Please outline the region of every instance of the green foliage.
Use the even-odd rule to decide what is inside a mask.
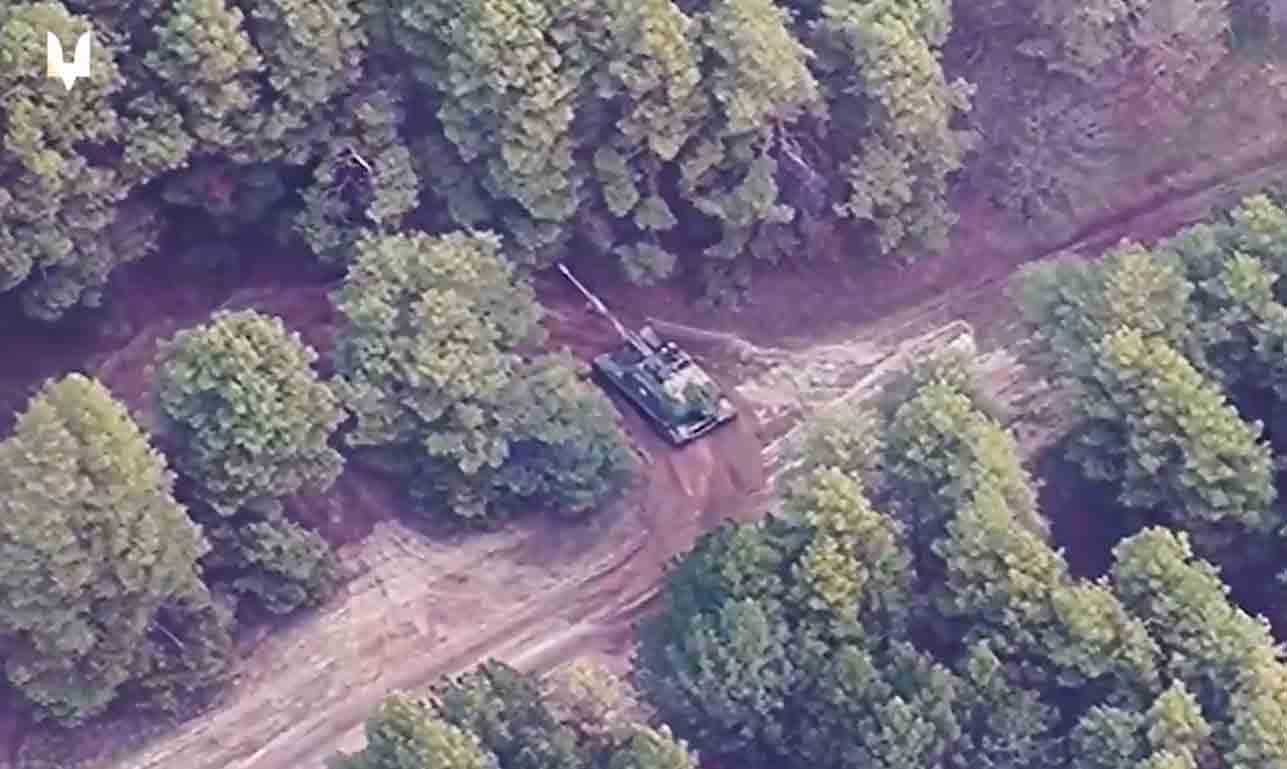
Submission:
[[[1020,462],[1014,440],[996,421],[979,411],[961,386],[946,375],[926,378],[924,384],[908,393],[907,399],[892,412],[883,443],[882,469],[885,488],[900,519],[907,527],[910,543],[920,566],[930,554],[931,543],[942,535],[947,522],[958,509],[983,489],[992,489],[999,495],[1017,522],[1034,532],[1044,532],[1045,526],[1036,509],[1036,499],[1031,480]]]
[[[1148,713],[1147,740],[1155,755],[1163,753],[1184,757],[1190,765],[1203,765],[1209,760],[1211,746],[1209,742],[1212,732],[1210,725],[1206,722],[1196,698],[1187,689],[1182,681],[1177,680],[1155,700]]]
[[[578,660],[558,668],[543,680],[543,694],[552,715],[564,726],[576,732],[579,743],[596,751],[624,745],[639,733],[641,724],[650,723],[650,714],[631,685],[607,670],[594,664]],[[648,736],[645,741],[651,751],[654,740]],[[667,749],[661,745],[658,750],[667,755]]]
[[[146,684],[150,675],[184,664],[163,659],[200,654],[202,649],[171,645],[174,634],[166,628],[165,614],[200,626],[196,617],[209,607],[209,596],[197,573],[196,562],[209,546],[172,494],[172,480],[162,459],[119,403],[96,381],[74,374],[47,384],[20,415],[13,435],[0,443],[0,486],[7,490],[0,503],[0,637],[9,681],[45,713],[71,724],[102,712],[127,684]],[[219,627],[208,628],[206,640],[218,643]],[[222,661],[217,648],[209,661],[216,670]],[[195,675],[187,684],[202,683]]]
[[[287,614],[301,608],[319,605],[332,596],[340,584],[339,564],[330,546],[321,536],[290,521],[276,519],[249,523],[235,532],[237,568],[243,573],[231,583],[234,590],[254,595],[264,607],[274,614]]]
[[[961,394],[969,401],[972,409],[1001,423],[1006,417],[1003,407],[984,391],[977,380],[973,357],[963,352],[948,350],[917,360],[893,376],[882,388],[879,396],[876,400],[876,409],[882,421],[887,423],[892,419],[899,408],[916,397],[924,387],[933,383],[940,383]]]
[[[604,144],[595,154],[595,167],[607,208],[619,220],[632,214],[637,228],[650,235],[672,229],[678,222],[665,198],[660,195],[658,175],[665,164],[675,161],[684,146],[694,138],[710,114],[711,103],[702,83],[701,61],[704,53],[698,43],[700,26],[671,0],[647,0],[637,3],[617,2],[606,30],[605,70],[600,77],[600,94],[619,104],[620,116]],[[618,246],[626,276],[634,282],[645,283],[670,275],[676,259],[652,242]]]
[[[685,271],[703,279],[711,298],[734,298],[750,279],[752,258],[772,262],[795,254],[831,205],[831,181],[849,181],[849,202],[836,209],[873,225],[882,247],[940,248],[954,219],[946,204],[946,183],[973,142],[950,123],[968,107],[968,87],[945,80],[939,59],[952,20],[948,4],[831,0],[807,25],[770,0],[591,2],[587,0],[492,0],[464,5],[336,0],[321,8],[300,0],[189,0],[112,3],[84,0],[66,6],[95,17],[94,76],[68,94],[43,73],[41,29],[55,32],[66,45],[88,26],[59,2],[13,2],[0,13],[0,108],[7,136],[0,159],[7,194],[0,204],[0,291],[21,290],[28,313],[51,321],[78,305],[96,306],[112,269],[150,253],[159,236],[157,191],[197,177],[183,204],[203,209],[225,229],[261,223],[268,211],[251,181],[266,174],[292,185],[301,172],[313,175],[297,197],[268,196],[297,206],[271,212],[324,261],[347,264],[364,232],[394,233],[420,212],[435,231],[458,227],[503,231],[521,263],[545,267],[579,234],[634,281],[647,284]],[[717,230],[717,239],[702,254],[684,255],[672,233]],[[223,169],[216,179],[201,180],[207,164]]]
[[[301,151],[318,128],[315,112],[323,110],[353,90],[361,80],[367,41],[362,27],[359,0],[341,0],[321,6],[302,0],[269,0],[252,6],[246,24],[262,57],[263,67],[275,96],[256,140],[281,148],[293,162],[302,163],[306,155]]]
[[[1004,665],[985,640],[969,646],[958,665],[961,678],[968,683],[967,698],[972,711],[970,719],[964,720],[967,743],[963,752],[972,765],[1012,768],[1054,764],[1062,736],[1057,728],[1059,714],[1057,709],[1042,701],[1040,692],[1011,682],[1010,668]]]
[[[566,354],[544,356],[533,361],[516,380],[506,399],[509,405],[509,454],[492,483],[503,497],[552,505],[571,513],[584,513],[628,483],[637,464],[617,425],[615,407],[600,390],[588,388],[577,373],[575,360]]]
[[[798,532],[784,522],[775,519],[761,524],[738,526],[727,525],[699,537],[693,548],[673,565],[666,578],[666,610],[641,628],[641,638],[648,639],[654,632],[658,638],[643,642],[643,650],[662,645],[666,637],[682,632],[696,616],[716,609],[726,603],[741,600],[785,600],[790,565],[804,544]]]
[[[391,446],[403,448],[431,464],[445,486],[452,509],[464,515],[480,515],[484,511],[468,481],[486,468],[499,468],[509,450],[500,422],[499,407],[521,361],[512,349],[539,333],[540,312],[529,286],[513,281],[511,268],[500,258],[500,239],[493,235],[456,233],[440,237],[419,234],[364,238],[359,245],[358,257],[333,301],[346,320],[337,342],[335,388],[357,419],[355,429],[345,437],[351,446]]]
[[[905,250],[945,251],[956,217],[947,202],[947,178],[961,167],[965,156],[978,143],[975,134],[952,128],[952,121],[969,110],[973,88],[960,79],[949,84],[940,65],[938,52],[951,28],[949,5],[937,2],[894,3],[869,0],[825,0],[818,28],[826,54],[824,64],[832,97],[841,101],[859,95],[867,127],[843,169],[850,193],[846,202],[836,207],[839,214],[873,224],[881,252]]]
[[[948,536],[934,545],[947,566],[942,611],[949,617],[964,618],[966,640],[987,640],[1000,657],[1016,660],[1047,686],[1083,687],[1112,675],[1122,696],[1143,695],[1156,685],[1156,649],[1143,624],[1129,617],[1120,602],[1100,585],[1073,583],[1062,556],[1017,522],[1000,493],[995,488],[984,488],[948,523]]]
[[[172,457],[178,469],[198,483],[200,497],[225,517],[248,505],[260,509],[275,509],[278,499],[309,487],[325,491],[342,470],[343,458],[329,446],[329,439],[345,416],[336,398],[310,367],[318,355],[295,334],[288,334],[280,319],[249,311],[215,313],[208,324],[181,332],[163,346],[154,387],[167,432],[174,446]]]
[[[632,465],[614,414],[603,396],[576,379],[564,358],[545,358],[527,364],[515,350],[521,344],[540,337],[540,310],[527,283],[514,281],[512,270],[500,255],[500,239],[494,235],[455,233],[434,238],[424,234],[368,237],[360,242],[358,259],[334,299],[346,322],[336,346],[336,388],[358,421],[346,440],[354,447],[380,447],[411,473],[418,493],[430,503],[443,503],[458,517],[477,520],[492,518],[521,503],[548,504],[582,512],[620,486]]]
[[[1118,544],[1111,579],[1127,608],[1150,626],[1163,651],[1167,672],[1195,697],[1211,730],[1215,744],[1228,759],[1266,766],[1287,759],[1280,718],[1287,712],[1287,694],[1282,683],[1287,677],[1287,668],[1263,618],[1253,618],[1228,601],[1228,589],[1213,566],[1196,558],[1186,535],[1152,527]],[[1157,725],[1152,736],[1172,750],[1203,743],[1205,729],[1190,715],[1180,715],[1181,727]],[[1173,709],[1178,705],[1163,703],[1160,708]]]
[[[1146,748],[1141,734],[1145,720],[1144,714],[1138,711],[1100,705],[1091,708],[1079,721],[1071,734],[1073,765],[1076,769],[1125,769],[1138,766],[1144,757]]]
[[[1273,467],[1269,447],[1259,440],[1264,421],[1278,427],[1277,406],[1287,388],[1281,351],[1287,348],[1287,306],[1282,305],[1276,267],[1287,250],[1287,215],[1264,195],[1245,200],[1227,220],[1193,226],[1149,249],[1125,243],[1094,263],[1044,265],[1028,271],[1021,287],[1022,304],[1035,336],[1038,360],[1061,381],[1077,386],[1076,414],[1083,420],[1073,454],[1089,477],[1117,483],[1125,505],[1165,516],[1194,534],[1206,552],[1264,551],[1264,535],[1281,527],[1280,515],[1274,511]]]
[[[759,132],[774,121],[792,121],[818,99],[817,85],[806,65],[812,54],[791,35],[788,12],[762,0],[715,0],[704,18],[708,33],[703,40],[716,65],[708,85],[723,117],[723,132],[730,137]]]
[[[653,638],[658,647],[640,652],[643,664],[638,678],[641,690],[669,724],[711,753],[747,752],[753,755],[782,751],[782,723],[785,719],[790,695],[797,676],[795,646],[781,606],[768,600],[742,599],[725,601],[716,610],[696,616],[678,638]]]
[[[1098,343],[1123,326],[1136,329],[1148,338],[1161,338],[1178,350],[1189,353],[1200,366],[1204,356],[1192,337],[1198,322],[1191,301],[1194,291],[1179,260],[1149,251],[1138,244],[1125,242],[1107,252],[1102,259],[1091,263],[1066,261],[1046,262],[1027,268],[1020,277],[1019,301],[1038,346],[1035,357],[1051,371],[1064,378],[1082,378],[1096,360]]]
[[[1026,650],[1035,647],[1040,641],[1036,634],[1051,623],[1054,611],[1051,601],[1054,591],[1068,583],[1067,566],[1060,554],[1052,550],[1031,532],[1015,525],[1014,515],[996,488],[986,487],[975,494],[947,525],[947,534],[934,548],[945,563],[947,598],[943,609],[946,614],[968,616],[972,632],[993,637],[1002,650]]]
[[[803,588],[805,607],[827,613],[842,623],[855,623],[860,633],[878,629],[891,636],[900,636],[912,604],[914,571],[903,541],[903,530],[895,521],[876,512],[865,497],[860,482],[835,468],[824,468],[800,479],[784,503],[783,513],[808,531],[808,543],[794,567],[793,581]]]
[[[1219,545],[1227,533],[1241,527],[1255,531],[1273,531],[1280,523],[1269,509],[1275,497],[1272,459],[1268,445],[1259,442],[1260,424],[1247,424],[1226,401],[1220,390],[1163,340],[1146,337],[1137,329],[1125,328],[1106,337],[1088,378],[1098,386],[1088,389],[1079,407],[1087,423],[1075,453],[1088,477],[1112,481],[1120,486],[1122,503],[1133,507],[1165,509],[1206,544]]]
[[[354,256],[354,248],[367,229],[386,231],[394,228],[419,204],[422,185],[417,165],[410,149],[399,135],[399,126],[405,119],[402,94],[395,88],[398,83],[377,81],[363,85],[342,100],[332,139],[313,170],[313,184],[301,192],[305,207],[294,216],[293,227],[322,261],[344,263]]]
[[[20,288],[27,313],[50,321],[77,304],[97,305],[111,269],[144,255],[153,245],[149,236],[132,243],[115,228],[119,205],[128,190],[117,170],[88,148],[122,142],[126,128],[111,99],[124,85],[114,52],[96,46],[91,77],[79,81],[71,92],[45,73],[45,32],[55,34],[69,53],[79,35],[90,30],[87,19],[69,14],[61,3],[49,2],[7,4],[0,12],[0,114],[3,118],[3,146],[0,155],[0,176],[6,180],[0,193],[0,291]]]
[[[826,765],[857,769],[861,767],[939,766],[961,748],[962,684],[955,675],[909,644],[899,643],[879,659],[851,647],[843,647],[823,663],[824,668],[811,697],[802,700],[801,707],[807,711],[809,726],[803,730],[799,743],[790,747],[788,759],[793,766]]]
[[[171,84],[187,130],[202,143],[204,149],[220,152],[236,162],[254,162],[263,146],[255,141],[260,93],[256,77],[262,70],[263,62],[245,30],[243,12],[222,0],[174,0],[156,29],[157,46],[146,55],[146,64],[159,79]]]
[[[383,702],[378,713],[366,723],[366,747],[358,753],[340,756],[328,762],[328,769],[499,769],[495,757],[486,752],[475,736],[434,717],[431,706],[402,694],[392,694]]]
[[[599,719],[607,714],[597,709],[577,716],[585,742],[578,746],[574,734],[553,721],[536,688],[536,679],[495,662],[487,662],[455,681],[444,680],[434,687],[434,697],[423,701],[398,692],[389,696],[366,726],[367,747],[355,754],[337,756],[326,764],[332,769],[552,769],[593,766],[608,769],[698,769],[697,757],[664,725],[654,728],[640,723],[622,724],[615,738],[601,741],[608,723]]]
[[[558,722],[545,703],[533,679],[500,662],[489,661],[463,676],[439,684],[434,690],[436,715],[444,721],[477,737],[481,746],[496,757],[505,769],[584,769],[587,765],[585,757],[577,744],[575,733]]]
[[[594,4],[584,0],[494,0],[464,5],[337,0],[320,9],[300,0],[239,3],[224,0],[145,1],[121,5],[80,2],[71,7],[94,11],[97,47],[92,81],[64,95],[43,72],[35,30],[49,29],[69,41],[86,26],[56,2],[20,2],[0,15],[7,66],[0,104],[9,137],[0,161],[14,204],[0,218],[0,290],[22,289],[29,313],[52,320],[78,304],[95,305],[112,269],[149,252],[158,234],[147,223],[154,190],[196,173],[195,165],[211,163],[230,169],[223,183],[199,190],[190,202],[208,211],[240,205],[247,196],[220,191],[264,170],[291,179],[299,169],[313,174],[295,211],[280,212],[321,260],[348,263],[364,231],[396,232],[424,202],[435,227],[489,228],[506,234],[518,261],[543,267],[588,227],[592,248],[617,261],[631,281],[654,282],[688,268],[705,279],[711,297],[734,296],[750,279],[749,257],[772,261],[797,252],[810,224],[830,205],[827,174],[835,155],[851,181],[850,202],[838,209],[873,224],[886,251],[901,242],[938,248],[954,220],[945,203],[946,177],[956,170],[971,141],[949,124],[968,105],[968,87],[946,82],[938,59],[952,19],[945,3],[894,6],[862,0],[834,0],[819,25],[805,26],[770,0],[717,0],[692,6],[672,0]],[[667,237],[680,226],[718,229],[718,242],[685,263]],[[852,102],[865,104],[863,120],[828,120],[834,105],[846,117]],[[824,142],[803,146],[810,130]]]
[[[688,751],[686,743],[673,737],[668,727],[662,726],[659,730],[640,725],[623,748],[613,754],[607,765],[608,769],[698,769],[699,765],[694,755]]]
[[[834,468],[852,477],[861,479],[870,485],[878,482],[876,471],[879,465],[881,441],[881,425],[875,413],[862,407],[853,407],[843,403],[814,416],[779,485],[787,488],[795,479],[807,476],[818,468]]]
[[[559,241],[562,224],[570,219],[578,207],[580,180],[574,171],[572,125],[581,76],[580,62],[555,43],[561,36],[574,37],[577,31],[558,29],[560,4],[538,0],[491,0],[458,8],[421,3],[396,16],[396,38],[403,52],[418,62],[417,77],[435,95],[442,132],[474,178],[461,175],[445,183],[465,186],[465,194],[482,190],[498,201],[510,201],[517,206],[511,226],[516,244],[530,258]],[[441,193],[448,198],[462,194],[448,187]],[[457,221],[467,227],[474,222]]]

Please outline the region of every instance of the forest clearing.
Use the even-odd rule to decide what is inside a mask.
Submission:
[[[519,167],[498,171],[508,153],[466,132],[494,120],[497,132],[517,130],[486,109],[444,110],[430,121],[424,105],[448,100],[431,84],[446,77],[462,77],[454,60],[424,61],[423,104],[412,99],[387,125],[382,114],[360,112],[367,124],[336,129],[345,150],[312,158],[313,186],[300,184],[303,211],[292,212],[302,237],[278,239],[279,223],[266,213],[280,201],[256,209],[257,221],[239,220],[237,197],[266,189],[259,172],[289,154],[229,164],[219,143],[272,133],[214,107],[219,99],[204,96],[179,110],[207,156],[172,174],[132,168],[133,201],[108,230],[86,236],[124,242],[149,227],[150,217],[171,218],[147,256],[107,258],[112,267],[98,275],[96,265],[73,276],[56,261],[0,255],[0,437],[19,432],[24,411],[41,399],[73,396],[46,389],[46,383],[79,372],[104,388],[144,435],[154,435],[178,471],[174,497],[202,516],[198,523],[214,533],[230,521],[289,522],[335,553],[331,592],[312,594],[313,585],[284,591],[248,576],[247,563],[216,549],[209,574],[236,573],[230,592],[238,595],[225,667],[208,695],[181,697],[168,715],[160,716],[136,690],[102,708],[70,697],[67,705],[91,713],[83,722],[60,724],[36,717],[39,698],[63,696],[44,693],[24,699],[18,688],[0,688],[0,768],[159,769],[321,769],[339,751],[362,761],[370,730],[391,692],[425,692],[446,678],[472,674],[483,661],[497,660],[539,677],[573,661],[590,661],[625,680],[642,670],[653,682],[641,687],[663,715],[674,714],[676,734],[705,757],[774,763],[774,729],[766,726],[753,739],[722,726],[706,729],[679,704],[701,699],[658,682],[670,672],[639,627],[678,622],[687,609],[668,598],[668,578],[702,539],[725,524],[789,518],[802,504],[826,513],[827,503],[792,484],[821,478],[819,488],[844,497],[849,492],[826,484],[810,448],[811,436],[836,420],[879,411],[888,422],[886,387],[925,362],[954,351],[970,360],[981,395],[999,409],[989,415],[1011,436],[1015,461],[1033,476],[1031,513],[1063,550],[1071,577],[1097,579],[1113,567],[1114,547],[1126,532],[1094,518],[1094,504],[1125,518],[1130,505],[1114,498],[1111,484],[1140,482],[1115,478],[1091,485],[1064,453],[1065,442],[1077,436],[1083,414],[1069,405],[1078,402],[1080,381],[1041,356],[1084,350],[1055,334],[1033,334],[1037,301],[1020,297],[1023,270],[1038,262],[1100,265],[1081,274],[1090,286],[1104,274],[1153,277],[1147,288],[1166,283],[1114,247],[1135,242],[1164,253],[1182,229],[1223,215],[1256,193],[1287,186],[1287,61],[1275,36],[1257,48],[1224,50],[1211,55],[1213,21],[1176,12],[1199,32],[1152,47],[1147,36],[1132,38],[1129,66],[1094,65],[1095,79],[1041,63],[1063,53],[1034,53],[1030,25],[994,0],[921,3],[924,29],[937,29],[934,14],[945,13],[952,33],[924,32],[942,69],[919,85],[943,104],[954,104],[949,77],[970,82],[972,108],[946,107],[948,119],[916,137],[919,147],[896,147],[904,167],[920,152],[945,163],[911,182],[907,206],[856,203],[865,194],[879,202],[885,178],[879,152],[846,162],[851,198],[825,209],[810,207],[808,173],[837,162],[846,127],[833,125],[782,95],[821,87],[805,76],[812,70],[780,63],[773,82],[756,92],[766,129],[753,135],[731,127],[737,116],[689,103],[667,91],[672,116],[665,131],[688,131],[680,145],[691,155],[667,155],[631,133],[630,119],[619,118],[620,133],[602,141],[617,154],[610,158],[584,149],[603,187],[585,220],[548,214],[558,208]],[[603,414],[600,402],[569,385],[571,360],[584,364],[620,341],[607,323],[550,266],[549,253],[563,260],[632,328],[650,325],[694,354],[738,404],[740,419],[680,448],[670,446],[618,394],[607,392],[634,474],[618,489],[606,480],[626,464],[603,428],[562,416],[583,454],[565,476],[542,476],[538,459],[531,459],[517,445],[555,445],[561,433],[536,424],[532,412],[505,399],[534,397],[545,386],[567,399],[547,408],[553,414]],[[275,319],[301,345],[298,359],[318,377],[293,379],[295,388],[314,388],[313,382],[338,382],[325,396],[319,384],[311,409],[331,424],[325,435],[307,438],[309,467],[299,472],[329,478],[323,491],[297,484],[291,469],[262,497],[250,476],[240,476],[175,437],[202,423],[199,400],[186,400],[212,360],[234,349],[221,323],[246,335],[276,338],[261,318]],[[407,428],[372,392],[403,397],[412,385],[380,390],[381,365],[369,351],[383,347],[373,330],[397,306],[390,296],[436,291],[450,268],[478,278],[485,289],[461,315],[444,294],[421,319],[427,327],[440,314],[442,340],[471,325],[472,314],[496,325],[477,334],[497,341],[499,353],[461,346],[497,382],[496,423],[514,431],[508,455],[528,457],[521,468],[489,463],[486,435],[467,416],[444,417],[416,439],[451,460],[436,459],[412,472],[377,452],[389,436]],[[1185,340],[1159,333],[1244,403],[1262,405],[1219,372],[1246,369],[1277,376],[1271,362],[1225,361],[1227,341]],[[385,57],[441,43],[431,32],[443,11],[434,3],[409,4]],[[714,119],[727,146],[714,161],[724,179],[746,174],[741,185],[691,181],[684,174],[701,165],[701,134]],[[1208,532],[1195,514],[1145,520],[1192,533],[1203,556],[1227,552],[1227,531]],[[1287,603],[1274,589],[1249,595],[1243,583],[1255,577],[1235,574],[1234,598],[1276,624],[1287,619]],[[380,65],[380,97],[335,74],[331,101],[365,98],[372,105],[399,88],[414,88]],[[787,201],[798,212],[788,227],[753,183],[765,157],[779,163],[771,201]],[[1223,704],[1203,706],[1216,732],[1216,751],[1247,738]],[[801,29],[853,30],[840,22],[840,2],[826,3],[831,15],[815,15],[817,3],[798,3]],[[479,201],[506,213],[473,220],[496,229],[500,247],[477,235],[463,212]],[[390,160],[404,149],[398,135],[433,122],[435,132],[417,136],[409,175]],[[266,29],[295,13],[295,3],[276,0],[251,14]],[[820,80],[861,81],[872,62],[856,65],[855,75],[828,60],[815,66]],[[733,24],[706,4],[665,0],[646,4]],[[4,179],[15,191],[23,174],[40,165],[17,152],[18,140],[9,137],[12,170]],[[472,463],[498,469],[492,481],[495,499],[468,488]],[[71,214],[92,221],[94,207],[66,190],[54,196]],[[252,48],[233,47],[244,70],[210,92],[250,80]],[[44,223],[13,225],[14,242],[39,241]],[[369,188],[354,192],[345,176],[361,165],[372,175]],[[871,480],[873,500],[898,508],[898,494]],[[940,563],[911,543],[912,559],[927,575]],[[869,116],[871,132],[889,143],[902,133]],[[1137,682],[1126,673],[1103,674],[1134,698]],[[491,744],[502,769],[532,769]],[[64,152],[91,139],[53,136],[47,140]],[[344,1],[352,13],[376,16],[379,4]],[[409,205],[403,196],[409,184],[434,204]],[[606,747],[583,737],[587,750],[626,751],[624,738]],[[1193,278],[1195,307],[1216,289]],[[735,31],[713,47],[755,45]],[[1242,249],[1271,264],[1278,246]],[[800,36],[831,56],[834,38]],[[116,11],[108,26],[129,27],[122,18],[155,10]],[[488,178],[466,194],[460,180],[473,172]],[[1081,317],[1047,298],[1050,317]],[[1077,23],[1033,9],[1046,26]],[[348,221],[383,233],[384,241],[359,235]],[[1271,335],[1273,313],[1248,334]],[[284,114],[304,108],[282,97],[274,106]],[[440,154],[448,137],[460,148],[450,161]],[[1203,314],[1192,326],[1206,334],[1215,322]],[[683,221],[675,230],[647,223],[656,218]],[[1020,530],[1026,502],[1010,500]],[[344,763],[345,769],[394,767],[394,764]],[[384,284],[385,276],[412,275],[405,285]],[[20,113],[0,96],[0,117]],[[450,516],[411,512],[427,503]],[[288,60],[269,65],[305,76]],[[541,173],[564,174],[556,157]],[[20,29],[0,10],[0,29]],[[96,2],[66,3],[73,10],[96,9]],[[679,758],[638,768],[684,766]],[[667,163],[681,156],[685,170],[672,172]],[[361,47],[338,40],[346,57]],[[787,44],[769,48],[789,61]],[[831,94],[838,116],[846,97]],[[421,235],[449,231],[449,224],[469,234]],[[339,461],[350,447],[361,460]],[[837,768],[867,759],[838,758]],[[912,120],[893,109],[884,119]],[[754,258],[720,256],[726,248]],[[643,103],[662,91],[634,94]],[[195,642],[170,636],[180,649]],[[277,176],[303,173],[294,164]],[[465,353],[445,345],[443,357]],[[1265,421],[1273,442],[1273,410]],[[485,375],[469,386],[490,387]],[[786,171],[797,160],[807,171]],[[973,142],[951,132],[974,132]],[[756,248],[779,249],[768,258]]]

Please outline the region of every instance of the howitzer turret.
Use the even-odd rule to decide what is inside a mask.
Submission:
[[[605,304],[560,263],[556,267],[583,295],[591,308],[610,322],[625,343],[622,348],[596,357],[592,364],[595,373],[634,404],[655,428],[674,445],[683,445],[734,419],[738,413],[731,400],[723,394],[716,383],[688,354],[673,342],[661,340],[650,327],[645,326],[636,333],[624,326],[607,308]]]

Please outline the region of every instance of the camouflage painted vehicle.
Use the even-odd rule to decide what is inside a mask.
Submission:
[[[594,372],[639,408],[653,427],[673,445],[682,446],[737,418],[736,408],[714,381],[693,359],[689,354],[673,342],[661,340],[650,327],[645,326],[637,333],[629,331],[609,312],[604,304],[572,275],[563,264],[557,267],[587,299],[591,308],[611,322],[625,343],[619,349],[599,355],[593,361]]]

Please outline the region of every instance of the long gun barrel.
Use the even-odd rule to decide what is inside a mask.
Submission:
[[[584,296],[595,311],[606,318],[611,323],[622,338],[632,344],[638,344],[635,338],[610,312],[602,301],[590,291],[560,262],[555,265],[558,269]]]

